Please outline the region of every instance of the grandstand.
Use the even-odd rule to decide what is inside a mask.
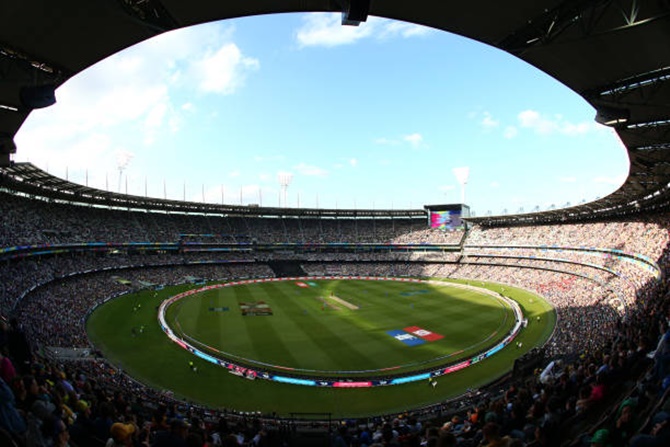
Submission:
[[[2,314],[17,318],[36,351],[49,352],[74,348],[94,351],[81,323],[93,306],[130,288],[140,289],[149,284],[173,284],[192,277],[222,280],[243,277],[271,277],[282,274],[280,266],[295,265],[308,275],[447,277],[509,284],[531,290],[551,300],[558,312],[560,324],[545,351],[550,358],[560,359],[578,369],[590,365],[578,356],[589,353],[588,360],[597,364],[613,357],[626,366],[641,359],[626,353],[639,349],[651,351],[662,326],[626,341],[621,340],[621,328],[638,323],[652,309],[664,309],[667,304],[657,299],[662,290],[668,234],[665,213],[584,223],[530,225],[488,228],[476,222],[469,231],[428,230],[425,211],[408,212],[416,216],[398,215],[396,210],[352,217],[349,212],[319,218],[293,210],[292,215],[248,216],[229,215],[230,211],[203,213],[197,209],[191,214],[164,209],[144,210],[71,203],[56,199],[64,193],[58,190],[53,196],[36,182],[30,195],[13,184],[14,169],[27,169],[20,165],[3,170],[3,214],[11,224],[4,227]],[[44,183],[57,184],[63,181],[41,172]],[[418,412],[429,421],[435,414],[424,408]],[[617,393],[631,393],[631,389],[617,389]],[[618,351],[602,354],[615,346]],[[83,297],[77,291],[88,290]],[[160,402],[165,396],[153,397]]]
[[[221,412],[189,404],[138,382],[98,357],[84,361],[49,356],[56,352],[94,352],[82,325],[91,308],[117,294],[151,284],[175,284],[189,277],[217,280],[284,275],[282,268],[298,269],[308,275],[344,275],[444,277],[509,284],[536,292],[553,302],[560,321],[541,361],[532,355],[518,359],[523,374],[509,374],[504,381],[456,400],[408,410],[402,417],[386,414],[355,421],[340,421],[338,433],[361,442],[366,431],[379,440],[391,438],[390,445],[443,442],[452,436],[463,446],[493,441],[496,431],[519,440],[520,445],[583,445],[606,429],[611,445],[667,445],[669,433],[667,377],[668,373],[667,337],[670,305],[667,294],[668,248],[668,89],[670,58],[667,48],[670,12],[668,1],[522,1],[513,7],[488,1],[486,15],[475,2],[450,5],[450,14],[442,13],[443,3],[430,1],[409,7],[404,2],[247,2],[243,5],[220,5],[205,1],[185,7],[153,1],[122,1],[113,12],[101,3],[89,6],[88,20],[82,22],[77,3],[27,2],[15,5],[0,20],[0,62],[15,74],[0,90],[0,212],[3,224],[0,233],[0,313],[2,317],[2,412],[0,439],[5,445],[62,445],[62,433],[68,433],[74,446],[103,445],[109,436],[109,421],[138,423],[137,437],[164,430],[161,418],[189,418],[193,436],[244,434],[248,439],[260,433],[266,446],[317,442],[297,436],[333,423],[325,417],[318,422],[231,411]],[[427,210],[348,210],[263,208],[170,201],[100,191],[51,176],[34,165],[12,163],[13,136],[33,108],[40,107],[27,80],[53,88],[110,53],[161,32],[210,20],[292,10],[339,10],[341,3],[346,21],[364,21],[368,14],[399,18],[466,35],[508,51],[552,75],[585,97],[598,111],[598,121],[615,127],[630,154],[631,166],[627,182],[614,194],[589,204],[544,212],[468,219],[471,229],[448,232],[427,229]],[[36,39],[34,29],[61,29],[57,39]],[[537,375],[530,365],[548,368]],[[34,14],[35,3],[44,14]]]

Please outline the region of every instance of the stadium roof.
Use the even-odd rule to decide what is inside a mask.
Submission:
[[[149,210],[157,212],[259,217],[341,218],[427,219],[427,212],[421,209],[415,210],[330,209],[302,208],[284,208],[219,204],[173,200],[122,194],[89,187],[54,176],[29,163],[15,163],[10,166],[0,169],[0,189],[21,193],[33,197],[45,198],[49,200],[77,204],[92,205],[102,207],[129,210]]]
[[[617,215],[667,207],[670,195],[670,0],[517,0],[510,2],[495,0],[477,0],[450,2],[442,0],[421,0],[413,2],[397,0],[248,0],[241,2],[162,0],[25,0],[3,3],[0,12],[0,163],[9,164],[9,154],[16,150],[12,139],[33,108],[48,104],[50,89],[60,85],[72,76],[108,56],[132,45],[166,31],[215,20],[267,13],[311,11],[342,11],[344,22],[355,24],[366,20],[368,14],[420,24],[466,36],[501,49],[520,58],[557,79],[585,98],[598,112],[597,121],[614,127],[628,150],[630,169],[627,181],[614,193],[596,202],[542,213],[474,219],[483,223],[501,224],[579,219]]]

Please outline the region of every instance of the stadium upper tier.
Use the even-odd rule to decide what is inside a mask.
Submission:
[[[421,219],[427,223],[427,212],[422,209],[409,210],[333,209],[287,208],[248,206],[169,200],[151,197],[137,196],[111,192],[81,185],[52,175],[29,163],[16,163],[0,169],[0,188],[19,193],[52,201],[92,205],[100,207],[133,210],[154,211],[168,213],[183,213],[233,216],[286,217],[294,216],[324,218],[330,217],[337,218],[377,217],[386,218]]]
[[[625,183],[611,195],[588,204],[540,213],[476,219],[484,224],[503,225],[513,222],[566,221],[618,215],[666,207],[670,199],[670,52],[666,50],[670,35],[670,3],[666,0],[647,1],[631,0],[612,1],[592,0],[518,0],[513,3],[496,1],[474,2],[448,2],[433,0],[411,3],[398,0],[375,2],[368,0],[302,0],[227,2],[204,0],[188,3],[164,0],[126,0],[99,2],[29,0],[5,5],[0,16],[0,65],[3,74],[0,89],[0,164],[9,165],[16,148],[13,137],[33,109],[50,105],[55,89],[73,76],[108,56],[161,33],[210,21],[262,14],[307,11],[342,11],[344,24],[361,24],[371,15],[407,21],[466,36],[512,54],[553,77],[578,93],[597,110],[596,121],[615,128],[628,152],[630,163],[629,175]]]
[[[164,208],[155,212],[134,208],[87,206],[66,203],[56,200],[56,196],[44,192],[32,198],[7,192],[1,193],[0,206],[5,224],[0,231],[0,247],[24,245],[94,242],[166,242],[235,244],[256,243],[392,243],[396,244],[423,243],[459,245],[464,231],[429,231],[426,211],[420,210],[412,215],[385,214],[380,211],[374,214],[353,216],[347,213],[320,216],[309,213],[298,213],[286,215],[270,215],[226,213],[227,206],[210,205],[210,214],[191,209],[192,214],[170,212]],[[407,238],[408,234],[418,232],[420,237]],[[70,196],[72,202],[78,202],[76,193]]]

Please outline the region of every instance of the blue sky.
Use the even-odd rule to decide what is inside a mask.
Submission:
[[[627,177],[628,158],[615,132],[594,122],[595,112],[581,97],[536,69],[506,53],[462,37],[406,23],[371,17],[359,27],[341,27],[339,13],[258,16],[213,23],[164,34],[117,54],[74,77],[57,90],[57,105],[33,112],[16,137],[18,161],[30,161],[54,174],[93,187],[149,196],[248,205],[335,208],[419,208],[426,204],[461,202],[461,188],[453,169],[469,168],[465,199],[477,215],[493,214],[590,201],[613,192]],[[279,177],[290,177],[284,201]]]

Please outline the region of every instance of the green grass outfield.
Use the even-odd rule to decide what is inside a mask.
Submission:
[[[514,323],[511,310],[492,297],[460,288],[441,285],[372,281],[311,281],[312,287],[301,288],[289,281],[220,288],[183,299],[168,309],[167,320],[172,327],[178,326],[187,336],[231,357],[298,369],[305,374],[317,370],[322,375],[371,375],[362,371],[396,368],[392,372],[405,372],[455,361],[491,346],[504,337]],[[157,323],[157,307],[161,301],[193,286],[170,287],[159,292],[147,291],[114,299],[94,311],[86,324],[92,341],[107,357],[139,380],[159,389],[171,390],[177,397],[213,407],[288,415],[292,413],[331,413],[334,417],[361,416],[398,412],[455,397],[467,389],[480,387],[509,371],[517,357],[547,340],[555,324],[555,312],[543,299],[522,290],[500,285],[470,282],[478,287],[501,291],[518,302],[530,323],[517,338],[524,347],[509,346],[491,357],[464,370],[440,377],[435,389],[425,382],[361,389],[316,388],[260,380],[251,381],[229,374],[224,368],[201,360],[170,342]],[[407,346],[387,334],[386,330],[401,329],[408,326],[418,326],[445,337],[416,347]],[[241,316],[240,303],[260,303],[272,309],[272,316]],[[194,374],[187,365],[194,361],[199,370]],[[357,308],[348,309],[342,302]]]

